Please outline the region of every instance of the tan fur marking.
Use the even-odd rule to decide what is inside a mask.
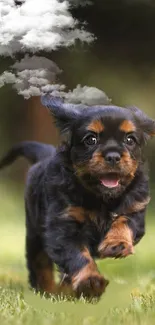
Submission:
[[[77,275],[73,277],[72,281],[73,289],[76,290],[78,286],[81,282],[82,281],[84,281],[88,279],[88,277],[93,276],[99,276],[99,272],[97,270],[94,266],[94,265],[90,263],[91,264],[87,264]]]
[[[102,153],[99,151],[97,152],[95,152],[92,157],[91,160],[92,162],[96,164],[97,163],[104,163],[104,161]]]
[[[128,120],[124,120],[121,124],[119,128],[120,130],[121,131],[127,133],[134,132],[136,129],[135,125],[130,121]]]
[[[87,130],[92,131],[96,133],[98,133],[103,132],[104,128],[104,127],[101,121],[99,120],[95,120],[93,121],[88,125]]]
[[[129,153],[128,152],[124,152],[121,159],[120,164],[120,166],[122,170],[124,169],[125,174],[129,181],[129,182],[134,178],[135,174],[136,171],[138,166],[138,162],[136,160],[132,159]],[[126,180],[127,182],[127,179]]]
[[[55,287],[54,277],[54,273],[53,266],[45,252],[41,252],[37,257],[34,264],[34,269],[37,277],[37,281],[38,289],[44,292],[51,293],[55,292],[56,286]]]
[[[82,255],[88,259],[91,264],[92,262],[95,266],[97,268],[95,263],[89,252],[89,250],[85,247],[82,253]]]
[[[107,164],[106,164],[102,154],[99,150],[98,152],[94,152],[93,156],[92,157],[89,162],[87,167],[89,172],[93,173],[96,172],[100,172],[98,173],[105,171],[105,172],[108,171]]]
[[[98,224],[97,213],[98,212],[94,211],[87,210],[81,207],[71,206],[67,208],[65,215],[67,217],[69,216],[76,219],[77,221],[82,223],[88,220],[89,220],[95,224],[98,229],[99,229],[103,226]]]
[[[83,252],[80,253],[84,256],[84,257],[88,259],[89,263],[81,269],[78,273],[74,275],[72,279],[73,289],[75,290],[78,286],[81,281],[87,278],[92,274],[99,274],[97,268],[97,267],[89,252],[87,248],[84,248]]]
[[[94,261],[90,255],[90,254],[87,248],[86,247],[82,253],[89,261],[90,262],[77,273],[72,277],[72,286],[74,291],[77,291],[80,287],[80,294],[82,293],[88,297],[101,296],[101,295],[105,290],[106,286],[108,285],[109,281],[105,280],[100,274]]]
[[[92,173],[96,171],[103,171],[103,168],[106,168],[106,163],[105,165],[104,159],[101,152],[95,152],[91,158],[90,161],[85,164],[74,165],[74,166],[77,176],[81,178],[84,174],[88,173]]]
[[[125,257],[128,255],[133,254],[134,251],[133,246],[133,236],[132,232],[126,223],[127,220],[126,217],[122,216],[120,216],[113,222],[111,228],[107,234],[105,238],[100,244],[98,248],[98,250],[100,254],[101,257],[107,257],[109,256],[105,254],[109,254],[110,250],[114,247],[119,247],[122,243],[124,247],[123,249],[122,247],[122,251],[123,252],[119,253],[119,257]],[[114,256],[112,257],[116,257],[118,256]]]
[[[72,206],[68,207],[66,211],[67,215],[68,216],[69,216],[76,219],[79,222],[84,222],[85,220],[86,215],[86,211],[81,207],[75,206]]]

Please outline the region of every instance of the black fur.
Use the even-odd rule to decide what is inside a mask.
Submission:
[[[51,157],[55,154],[56,150],[52,145],[50,145],[39,143],[35,141],[25,141],[18,144],[17,144],[12,148],[9,151],[3,158],[0,162],[0,168],[2,168],[9,165],[15,161],[18,157],[26,157],[31,164],[34,164],[38,162],[39,161],[43,160],[47,157],[51,156]]]
[[[73,277],[86,267],[90,262],[89,258],[83,253],[83,249],[87,248],[93,258],[100,257],[98,247],[108,233],[114,220],[120,216],[126,216],[126,223],[131,229],[133,236],[133,246],[141,239],[145,232],[145,215],[147,203],[138,211],[134,211],[135,204],[146,202],[149,195],[148,177],[142,157],[142,150],[146,140],[155,132],[155,123],[138,109],[127,109],[114,106],[89,107],[77,105],[64,104],[59,100],[43,97],[43,104],[49,107],[61,131],[69,133],[67,142],[56,150],[51,146],[28,142],[22,143],[13,148],[0,163],[0,168],[14,161],[17,156],[24,155],[30,162],[35,163],[29,170],[27,179],[25,195],[26,219],[26,251],[30,282],[35,289],[38,287],[34,264],[36,258],[42,250],[46,253],[50,261],[56,263],[61,272],[67,274],[67,278],[77,293],[79,287],[74,288]],[[137,166],[133,178],[129,180],[126,170],[116,166],[106,166],[105,170],[98,165],[92,169],[88,168],[94,152],[100,152],[104,158],[107,150],[119,152],[121,156],[125,151]],[[124,141],[124,134],[118,130],[123,120],[131,121],[135,127],[134,136],[136,140],[132,148],[128,147]],[[94,132],[89,132],[87,128],[93,120],[99,120],[104,126],[104,130],[97,135],[98,139],[96,145],[89,146],[84,139],[88,136],[95,136]],[[118,173],[121,181],[116,188],[106,188],[100,181],[108,171],[108,167],[110,173]],[[85,212],[84,220],[80,220],[73,215],[67,213],[69,207],[81,207]],[[84,284],[79,291],[87,295]],[[97,296],[96,290],[92,288],[92,295]],[[92,211],[96,217],[89,218]],[[90,287],[92,278],[90,274],[89,279]],[[81,174],[82,165],[85,167]]]

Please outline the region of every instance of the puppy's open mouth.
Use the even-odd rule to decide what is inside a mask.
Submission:
[[[119,184],[120,178],[118,174],[116,173],[110,173],[108,174],[107,174],[100,179],[101,184],[108,188],[114,188],[118,186]]]

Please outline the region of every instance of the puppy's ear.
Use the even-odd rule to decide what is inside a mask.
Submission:
[[[45,95],[41,97],[41,100],[42,104],[48,108],[52,114],[55,120],[56,124],[60,129],[62,133],[65,133],[69,131],[72,127],[75,122],[79,117],[81,114],[79,105],[69,104],[63,102],[63,99],[57,97],[53,97],[49,95]]]
[[[155,120],[152,119],[147,116],[143,111],[136,107],[130,107],[129,109],[133,111],[135,117],[141,128],[144,133],[145,137],[146,140],[151,137],[155,136]]]

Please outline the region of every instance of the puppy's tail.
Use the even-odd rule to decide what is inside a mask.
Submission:
[[[11,148],[8,152],[0,161],[0,169],[1,169],[9,165],[15,161],[19,156],[24,157],[32,164],[34,164],[51,156],[51,157],[55,155],[56,151],[56,149],[54,146],[37,142],[33,141],[26,141],[18,144]]]

